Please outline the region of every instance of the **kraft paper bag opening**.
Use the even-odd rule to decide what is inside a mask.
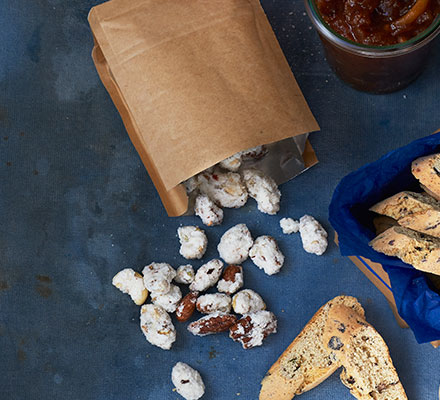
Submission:
[[[188,198],[182,182],[237,152],[260,145],[272,143],[318,130],[318,126],[299,88],[258,0],[113,0],[93,8],[88,17],[95,41],[92,56],[102,81],[116,106],[132,141],[145,165],[167,211],[170,216],[183,215],[188,209]],[[311,145],[307,142],[302,145],[305,168],[317,162]]]

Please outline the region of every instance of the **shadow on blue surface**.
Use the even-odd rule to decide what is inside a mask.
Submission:
[[[245,265],[245,286],[259,291],[279,320],[279,332],[269,338],[263,347],[246,351],[223,335],[200,338],[189,335],[183,325],[178,325],[178,341],[169,353],[148,345],[138,327],[138,308],[111,285],[111,277],[124,266],[139,269],[151,261],[166,261],[176,266],[185,261],[178,254],[177,227],[181,224],[199,224],[194,216],[169,220],[105,90],[100,83],[90,57],[92,39],[86,20],[88,10],[98,2],[49,0],[2,2],[0,41],[0,307],[0,385],[3,399],[177,399],[170,382],[171,367],[180,359],[200,370],[207,385],[206,399],[257,399],[260,380],[270,366],[323,302],[341,293],[356,295],[365,306],[368,317],[385,338],[410,399],[431,399],[438,390],[439,357],[430,345],[417,345],[410,332],[399,329],[383,297],[348,260],[341,258],[333,242],[324,256],[318,257],[303,252],[298,236],[283,236],[277,223],[282,216],[299,217],[308,212],[318,218],[328,230],[327,209],[334,188],[342,176],[392,149],[440,128],[438,67],[440,59],[438,41],[432,61],[423,75],[410,87],[393,95],[377,96],[355,92],[334,77],[324,59],[318,38],[308,21],[301,2],[262,1],[266,11],[298,81],[323,130],[311,137],[321,163],[282,187],[282,207],[278,216],[272,217],[258,213],[253,202],[238,210],[227,210],[223,226],[208,229],[209,245],[206,259],[217,256],[215,248],[221,234],[235,223],[246,222],[254,236],[271,233],[279,242],[287,261],[280,274],[269,278],[247,261]],[[352,398],[335,375],[316,389],[302,395],[301,399]]]

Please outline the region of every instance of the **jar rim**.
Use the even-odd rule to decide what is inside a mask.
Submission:
[[[395,53],[403,53],[415,50],[436,37],[440,32],[440,14],[438,14],[429,27],[419,34],[405,42],[384,46],[375,46],[362,44],[346,38],[335,31],[328,25],[321,15],[317,7],[315,0],[304,0],[307,12],[316,29],[328,39],[333,41],[337,45],[342,48],[367,55],[382,56],[398,55]]]

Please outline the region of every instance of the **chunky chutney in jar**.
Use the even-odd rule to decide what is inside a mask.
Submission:
[[[315,0],[320,14],[324,21],[337,33],[350,40],[361,44],[373,46],[387,46],[405,42],[426,30],[440,13],[440,0]]]

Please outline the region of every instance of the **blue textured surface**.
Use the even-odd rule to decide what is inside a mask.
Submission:
[[[148,345],[138,327],[138,308],[110,284],[113,274],[123,267],[139,268],[154,260],[167,261],[176,266],[184,261],[178,254],[177,226],[199,222],[193,216],[169,220],[112,103],[97,76],[90,55],[93,40],[86,21],[88,10],[99,1],[24,0],[0,1],[0,311],[0,399],[59,399],[68,400],[179,399],[172,389],[169,372],[176,361],[185,361],[200,370],[208,387],[204,400],[256,399],[263,374],[315,312],[326,300],[343,293],[357,296],[365,307],[367,316],[387,341],[396,367],[411,400],[435,400],[438,395],[440,360],[438,353],[430,344],[418,345],[410,331],[399,329],[383,296],[349,260],[341,257],[333,242],[322,258],[302,252],[299,236],[283,236],[278,226],[279,217],[313,214],[329,229],[327,210],[333,190],[340,179],[349,172],[383,154],[440,128],[440,83],[438,78],[440,41],[436,43],[430,66],[414,84],[398,93],[381,96],[359,93],[340,83],[326,64],[317,35],[312,29],[300,1],[267,1],[262,2],[301,88],[323,130],[310,137],[321,163],[284,186],[280,215],[272,217],[258,213],[253,202],[238,210],[227,210],[224,225],[207,230],[210,241],[207,258],[216,256],[215,247],[222,232],[235,223],[246,222],[255,236],[264,233],[276,236],[288,261],[280,274],[270,278],[247,262],[245,266],[245,285],[260,292],[273,312],[279,316],[279,333],[268,338],[265,346],[245,352],[223,334],[199,339],[188,334],[183,325],[178,325],[178,341],[169,353]],[[342,400],[352,398],[336,374],[315,389],[301,396],[302,400],[337,398]]]

